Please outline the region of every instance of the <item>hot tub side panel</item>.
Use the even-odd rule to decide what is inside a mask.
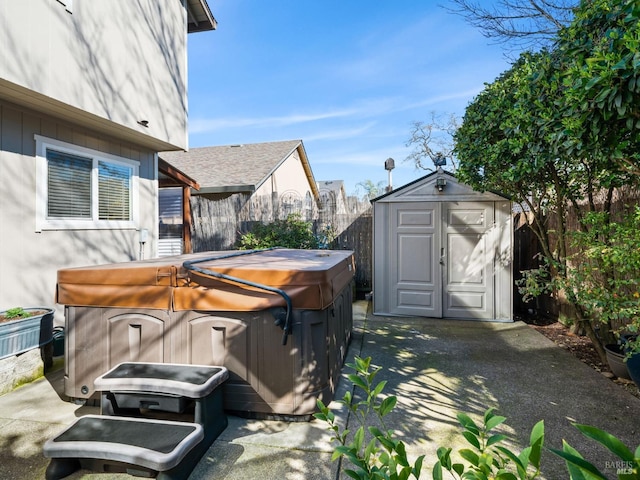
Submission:
[[[286,345],[282,345],[283,330],[275,325],[273,311],[249,312],[176,312],[181,315],[177,323],[181,326],[181,345],[175,350],[181,353],[179,362],[196,364],[223,365],[229,369],[230,377],[224,386],[225,409],[239,413],[259,413],[293,415],[308,415],[316,411],[316,399],[321,398],[326,404],[332,400],[351,337],[352,319],[352,289],[350,284],[336,296],[333,304],[324,310],[304,310],[294,309],[292,334],[288,339]]]
[[[169,312],[161,310],[87,307],[65,307],[65,394],[73,398],[90,398],[95,392],[93,380],[119,363],[125,361],[158,362],[170,362],[172,357],[171,340],[172,320]]]
[[[329,404],[333,397],[351,338],[352,320],[352,288],[349,284],[336,297],[328,308],[321,310],[293,310],[293,333],[288,339],[286,345],[282,345],[283,330],[274,323],[274,314],[280,310],[266,310],[258,312],[201,312],[193,311],[171,312],[161,310],[85,307],[66,307],[66,338],[65,394],[72,398],[85,399],[95,394],[94,379],[122,361],[139,361],[215,365],[228,367],[230,378],[224,385],[225,409],[236,412],[293,415],[309,415],[315,411],[317,397]]]

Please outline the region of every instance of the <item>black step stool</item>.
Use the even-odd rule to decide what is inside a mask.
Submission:
[[[136,476],[155,477],[159,479],[186,479],[198,461],[227,425],[227,418],[224,412],[222,390],[217,388],[229,377],[226,367],[177,364],[127,362],[118,365],[94,381],[95,389],[101,391],[101,415],[82,417],[60,434],[44,444],[44,456],[52,458],[47,471],[47,480],[58,480],[81,468],[106,472],[125,472]],[[141,418],[145,410],[161,414],[191,415],[188,421]]]
[[[53,458],[46,469],[46,480],[61,479],[80,469],[114,473],[126,473],[136,476],[171,480],[186,479],[198,460],[189,455],[204,438],[202,426],[192,423],[124,417],[113,417],[94,415],[87,415],[78,419],[62,433],[45,443],[44,455]]]

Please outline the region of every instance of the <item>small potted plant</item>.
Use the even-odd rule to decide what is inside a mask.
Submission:
[[[4,311],[0,311],[0,359],[19,354],[35,348],[44,346],[51,342],[53,338],[53,319],[54,309],[46,307],[16,307]]]

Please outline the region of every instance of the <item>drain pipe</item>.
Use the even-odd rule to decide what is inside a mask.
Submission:
[[[283,328],[283,334],[282,345],[286,345],[288,337],[291,332],[292,301],[288,294],[284,291],[280,289],[266,285],[253,282],[224,274],[208,269],[197,267],[193,264],[208,262],[258,253],[277,249],[281,247],[273,247],[271,248],[236,252],[226,255],[204,258],[196,260],[183,262],[183,266],[186,270],[196,272],[208,277],[213,277],[221,280],[245,285],[270,292],[278,294],[284,299],[286,306],[286,315],[283,326],[280,320],[275,323]]]

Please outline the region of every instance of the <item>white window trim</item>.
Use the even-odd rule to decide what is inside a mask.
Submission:
[[[140,162],[125,158],[38,135],[34,135],[36,147],[36,231],[51,230],[66,230],[137,229],[139,214],[139,172]],[[123,165],[132,168],[131,203],[131,220],[121,221],[89,219],[85,220],[77,219],[47,219],[48,182],[46,178],[48,174],[46,152],[48,148],[71,154],[90,158],[93,160],[92,177],[93,185],[97,187],[97,161],[103,161]],[[97,203],[97,197],[92,198],[92,203]],[[91,211],[96,211],[94,206]]]

